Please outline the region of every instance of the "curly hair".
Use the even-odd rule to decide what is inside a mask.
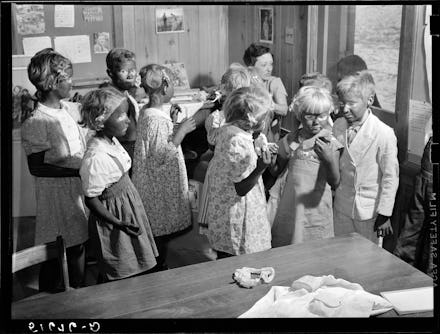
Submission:
[[[270,53],[270,48],[269,48],[265,46],[252,43],[245,51],[243,58],[244,63],[248,66],[254,66],[257,60],[257,58],[267,53]]]
[[[72,70],[72,64],[70,60],[51,48],[45,48],[34,55],[31,59],[27,69],[30,82],[36,87],[37,91],[36,95],[39,100],[43,99],[45,95],[54,89],[55,85],[61,76],[65,74],[68,69]]]
[[[156,64],[150,64],[141,68],[139,73],[141,78],[141,82],[140,86],[144,89],[149,98],[148,107],[156,103],[160,103],[161,97],[163,95],[163,91],[164,87],[172,85],[171,78],[172,75],[169,69],[163,66]]]
[[[122,64],[128,61],[135,61],[135,55],[133,52],[126,49],[120,48],[115,48],[111,50],[110,50],[106,57],[106,63],[107,69],[111,71],[112,72],[119,70]]]

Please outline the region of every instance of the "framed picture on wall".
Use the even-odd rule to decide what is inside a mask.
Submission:
[[[260,36],[259,41],[264,43],[268,43],[272,44],[274,37],[273,39],[274,34],[273,29],[273,9],[271,8],[260,8],[259,11],[260,32]]]
[[[184,32],[184,15],[183,8],[157,8],[156,11],[156,33],[169,33]]]

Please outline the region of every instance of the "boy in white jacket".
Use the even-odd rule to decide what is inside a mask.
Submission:
[[[374,101],[375,87],[372,75],[367,71],[362,71],[344,78],[337,84],[336,89],[344,117],[336,120],[333,127],[334,136],[345,146],[340,161],[340,184],[335,193],[334,206],[334,221],[335,235],[339,235],[356,232],[376,243],[378,236],[385,236],[393,233],[390,220],[399,182],[399,165],[397,157],[397,140],[393,130],[372,114],[370,107]]]

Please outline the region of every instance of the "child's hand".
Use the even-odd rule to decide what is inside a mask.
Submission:
[[[142,234],[142,232],[139,227],[131,225],[132,224],[125,222],[123,222],[117,227],[127,234],[131,236],[136,237]]]
[[[173,122],[174,123],[178,122],[177,121],[178,113],[183,112],[178,104],[172,104],[170,111],[170,115]]]
[[[265,150],[261,152],[261,156],[258,158],[257,162],[257,166],[256,168],[261,171],[262,170],[266,169],[272,162],[272,155],[269,150]]]
[[[182,132],[183,135],[185,135],[191,132],[196,129],[196,124],[194,118],[190,117],[191,118],[184,119],[179,127],[179,132]]]
[[[314,150],[318,156],[320,160],[324,161],[325,162],[331,162],[333,158],[333,153],[330,147],[330,143],[326,140],[323,138],[317,138],[315,142]]]
[[[377,237],[391,235],[393,234],[393,230],[391,224],[390,217],[384,216],[379,214],[375,222],[374,229],[374,231],[377,231]]]

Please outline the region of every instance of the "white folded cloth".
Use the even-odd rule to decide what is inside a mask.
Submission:
[[[239,318],[284,318],[299,317],[303,318],[314,317],[366,317],[383,313],[392,309],[392,305],[388,301],[381,297],[365,291],[362,286],[356,283],[352,283],[342,279],[337,279],[331,275],[318,277],[307,275],[293,282],[291,287],[281,286],[273,286],[267,294],[254,304],[254,306],[246,312],[239,316]]]

